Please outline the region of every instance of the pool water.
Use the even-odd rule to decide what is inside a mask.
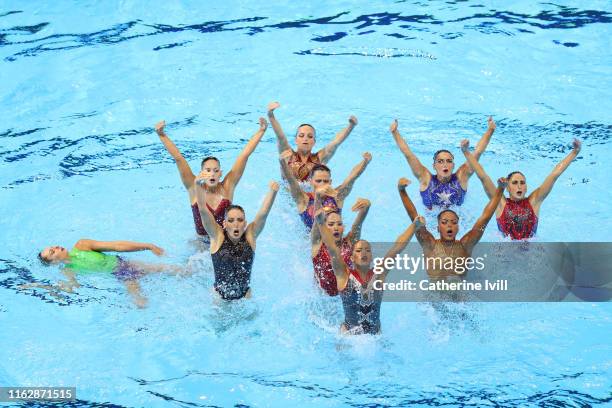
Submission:
[[[521,169],[532,192],[569,151],[575,136],[584,142],[580,156],[561,177],[541,208],[538,241],[610,242],[612,189],[608,188],[612,137],[610,47],[612,12],[608,1],[561,3],[452,1],[418,2],[264,2],[221,2],[4,2],[0,4],[0,106],[4,117],[0,126],[0,386],[76,386],[80,406],[478,406],[603,406],[612,402],[611,303],[476,303],[445,306],[444,311],[424,303],[382,303],[382,335],[347,338],[337,335],[343,312],[338,298],[324,298],[313,285],[309,244],[288,193],[280,192],[258,244],[251,284],[253,299],[220,306],[212,298],[212,266],[209,254],[198,250],[188,199],[175,166],[153,130],[154,123],[165,118],[169,135],[195,170],[204,156],[217,155],[226,173],[273,100],[281,101],[276,115],[289,136],[300,123],[311,122],[317,129],[317,147],[322,147],[356,114],[360,123],[330,162],[337,185],[368,150],[374,158],[346,203],[345,222],[350,225],[355,215],[347,210],[358,196],[373,201],[362,235],[370,241],[392,241],[409,223],[395,189],[398,177],[414,178],[387,129],[394,118],[414,152],[429,166],[433,151],[448,147],[462,164],[459,141],[467,137],[474,146],[492,114],[498,127],[481,162],[493,179]],[[165,262],[192,265],[197,272],[191,277],[153,276],[141,281],[150,306],[144,310],[134,308],[120,283],[106,276],[86,276],[76,294],[57,298],[44,291],[22,291],[17,286],[31,281],[54,283],[63,277],[57,268],[42,267],[35,256],[44,245],[71,245],[81,238],[154,242],[167,250]],[[275,136],[271,127],[250,159],[234,198],[252,220],[271,181],[280,179]],[[472,176],[462,215],[461,231],[467,231],[488,202],[478,179]],[[500,241],[493,221],[482,240]],[[155,262],[153,254],[137,253],[129,258]],[[418,182],[407,189],[418,204]],[[433,228],[435,215],[418,206]]]

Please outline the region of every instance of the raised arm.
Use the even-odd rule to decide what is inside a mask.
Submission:
[[[363,154],[363,160],[353,168],[348,176],[342,184],[337,188],[338,194],[338,200],[343,201],[350,193],[353,187],[354,183],[357,179],[364,171],[366,169],[372,158],[371,154],[367,152]]]
[[[401,234],[399,235],[394,244],[389,250],[384,257],[385,259],[390,258],[394,258],[405,249],[407,245],[412,238],[416,230],[426,224],[423,216],[417,216],[413,223]],[[387,268],[383,273],[379,275],[379,279],[385,280],[384,279],[389,271]]]
[[[289,149],[282,152],[279,159],[281,166],[281,171],[283,176],[287,181],[289,185],[291,195],[299,210],[304,208],[307,204],[307,198],[298,181],[289,167],[286,161],[292,156],[292,151]]]
[[[358,123],[358,119],[354,116],[350,116],[349,120],[349,124],[343,129],[337,133],[334,139],[326,146],[317,153],[318,156],[321,163],[326,164],[333,156],[335,152],[339,145],[343,143],[350,134],[354,128]]]
[[[364,198],[358,198],[356,202],[351,209],[353,211],[358,211],[357,215],[352,225],[351,230],[347,236],[347,237],[353,245],[360,240],[361,236],[361,232],[363,223],[369,211],[371,205],[370,201]]]
[[[475,171],[478,177],[481,181],[484,189],[487,195],[490,199],[495,195],[496,189],[495,185],[491,179],[486,173],[482,166],[477,160],[474,154],[470,153],[469,148],[469,141],[465,138],[461,143],[461,149],[466,159],[466,163],[471,170]]]
[[[473,247],[481,238],[488,223],[492,217],[501,199],[503,192],[507,185],[507,178],[500,178],[498,181],[498,186],[494,195],[484,209],[481,215],[475,223],[471,230],[464,235],[461,239],[461,243],[468,253],[471,253]]]
[[[406,187],[410,184],[410,180],[406,178],[400,178],[398,182],[398,189],[402,203],[405,209],[411,220],[414,222],[418,215],[415,205],[409,197],[406,191]]]
[[[534,211],[538,207],[548,195],[552,189],[555,183],[560,176],[577,156],[581,149],[581,141],[577,139],[574,139],[573,144],[573,149],[562,161],[557,164],[551,173],[546,178],[540,187],[533,191],[529,198],[530,202],[534,207]]]
[[[396,118],[390,127],[390,130],[396,143],[400,150],[404,155],[414,175],[422,184],[428,182],[431,176],[431,174],[428,169],[424,166],[422,164],[416,156],[411,150],[399,132],[398,127],[398,122]]]
[[[476,161],[478,161],[482,153],[485,151],[496,128],[496,125],[491,115],[488,119],[488,127],[487,129],[478,142],[475,148],[473,155]],[[464,182],[471,176],[476,169],[473,165],[470,165],[466,162],[458,169],[457,174],[460,180]]]
[[[274,112],[280,105],[278,102],[271,102],[268,106],[268,118],[276,135],[277,139],[277,143],[279,154],[283,152],[288,149],[291,149],[293,153],[293,151],[279,123],[275,117]]]
[[[102,252],[106,251],[125,252],[132,252],[145,250],[149,250],[158,256],[163,255],[164,250],[150,243],[144,243],[128,241],[99,241],[88,239],[81,239],[75,244],[75,248],[81,250],[85,250]]]
[[[251,138],[237,158],[232,168],[223,181],[224,186],[230,195],[238,183],[244,172],[248,159],[255,149],[261,140],[267,128],[268,124],[264,118],[259,118],[259,122],[260,126],[258,130]]]
[[[256,239],[264,228],[266,221],[279,189],[279,183],[272,181],[274,182],[270,182],[270,189],[265,197],[260,209],[256,215],[254,221],[248,226],[252,229],[253,238]]]
[[[206,202],[206,193],[205,188],[197,185],[195,189],[196,193],[196,197],[200,215],[201,220],[204,228],[211,240],[211,248],[213,248],[213,241],[218,241],[223,235],[223,230],[221,226],[217,223],[213,215],[208,208]],[[196,177],[196,184],[198,180]]]
[[[193,186],[195,177],[189,165],[176,146],[169,138],[165,132],[165,127],[166,123],[162,120],[155,125],[155,130],[166,149],[174,159],[180,174],[181,179],[183,184],[186,189],[189,189]]]

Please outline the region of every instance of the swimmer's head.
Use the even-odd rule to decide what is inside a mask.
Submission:
[[[301,124],[298,128],[296,134],[295,141],[298,152],[304,154],[310,154],[315,143],[315,130],[313,126],[309,124]]]
[[[38,258],[43,264],[48,265],[53,264],[64,261],[69,259],[69,254],[67,249],[63,247],[59,246],[52,246],[44,248],[38,255]]]
[[[237,205],[231,205],[226,208],[223,224],[223,227],[227,234],[232,240],[236,240],[240,239],[246,230],[247,225],[246,218],[244,210],[241,206]]]
[[[359,240],[354,244],[351,259],[352,262],[356,268],[361,267],[367,267],[369,268],[372,262],[372,253],[371,246],[369,242],[365,240]]]
[[[222,176],[222,172],[220,168],[220,162],[216,157],[210,156],[202,160],[200,176],[204,181],[206,186],[210,187],[214,187],[219,184],[220,180]]]
[[[322,164],[316,164],[312,169],[310,173],[310,179],[309,179],[314,191],[330,184],[331,182],[331,173],[330,169],[326,166]]]
[[[335,240],[338,241],[342,240],[344,232],[344,227],[341,215],[336,211],[338,210],[334,210],[327,213],[325,223],[326,227],[331,231],[333,235]]]
[[[449,177],[452,175],[454,167],[454,157],[450,151],[443,149],[436,152],[433,157],[433,167],[435,171],[437,176],[444,177]]]
[[[514,171],[509,174],[507,178],[508,181],[507,190],[512,200],[519,200],[524,199],[527,195],[527,189],[526,178],[522,173],[518,171]]]
[[[437,217],[438,221],[438,231],[440,235],[441,240],[446,241],[454,241],[458,232],[459,228],[459,217],[453,210],[447,209],[440,212]]]

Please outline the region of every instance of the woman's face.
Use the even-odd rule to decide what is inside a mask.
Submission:
[[[526,197],[527,189],[526,179],[523,175],[519,173],[515,173],[508,181],[507,189],[509,193],[511,199],[516,200],[520,200]]]
[[[338,241],[342,239],[344,231],[344,227],[341,215],[336,212],[332,212],[327,216],[326,220],[326,224],[327,228],[331,231],[333,235],[335,240]]]
[[[369,267],[372,262],[372,253],[370,243],[364,240],[360,240],[354,245],[352,254],[351,259],[353,263],[356,267],[361,266],[365,266]]]
[[[247,225],[245,215],[240,209],[234,208],[227,212],[223,225],[223,226],[229,236],[234,239],[240,239],[244,233],[246,229]]]
[[[45,260],[50,263],[56,263],[68,258],[69,257],[67,249],[63,247],[59,246],[51,246],[47,247],[40,252],[40,256]]]
[[[295,140],[296,146],[298,151],[304,153],[310,153],[314,146],[315,142],[315,138],[314,129],[310,126],[304,125],[299,127],[296,135]]]
[[[435,158],[433,167],[437,175],[441,177],[449,177],[452,175],[454,168],[454,158],[450,153],[446,152],[440,152]]]

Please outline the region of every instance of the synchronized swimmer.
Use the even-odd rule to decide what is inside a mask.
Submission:
[[[419,183],[420,196],[426,209],[441,209],[437,216],[440,239],[427,230],[424,217],[418,214],[415,206],[405,190],[411,182],[405,178],[400,179],[397,186],[401,200],[412,222],[397,239],[380,264],[373,265],[372,248],[368,241],[361,239],[362,226],[370,208],[370,200],[358,198],[352,208],[357,214],[349,233],[345,236],[342,215],[343,205],[355,182],[366,169],[372,158],[371,153],[364,153],[363,158],[337,188],[332,187],[331,170],[326,165],[357,124],[357,118],[351,115],[348,125],[337,134],[333,141],[316,153],[311,152],[316,141],[314,127],[308,123],[300,125],[295,136],[296,150],[292,149],[273,112],[281,105],[274,101],[268,105],[268,117],[276,134],[282,178],[286,181],[298,214],[311,234],[311,254],[315,280],[324,294],[341,297],[345,316],[340,331],[355,334],[376,334],[380,332],[380,308],[383,295],[382,286],[390,269],[385,264],[401,253],[415,234],[426,259],[456,259],[470,257],[473,249],[480,240],[489,221],[495,213],[498,227],[503,234],[517,241],[533,237],[537,228],[541,203],[547,197],[556,181],[580,152],[581,142],[574,139],[573,150],[554,169],[541,185],[528,196],[525,175],[515,170],[505,178],[500,178],[495,186],[478,161],[497,127],[491,116],[488,120],[488,128],[477,144],[473,153],[469,151],[469,141],[463,140],[460,147],[467,161],[454,173],[454,157],[449,150],[439,150],[433,156],[433,175],[419,160],[399,133],[397,119],[391,124],[390,131]],[[278,183],[272,181],[259,211],[251,223],[247,223],[244,208],[233,203],[234,194],[250,156],[262,139],[268,125],[264,118],[259,118],[259,127],[237,158],[229,173],[223,178],[219,160],[211,156],[203,158],[197,177],[186,160],[165,132],[165,121],[157,122],[155,129],[161,141],[176,163],[183,185],[188,193],[197,234],[207,238],[214,271],[214,292],[226,302],[251,297],[250,279],[255,256],[256,240],[263,229],[279,188]],[[181,266],[143,263],[104,253],[149,250],[160,256],[164,250],[152,244],[123,241],[106,242],[82,239],[70,251],[60,246],[47,247],[38,254],[43,264],[63,264],[62,272],[68,280],[54,285],[28,284],[21,287],[46,289],[56,295],[60,291],[71,293],[80,286],[75,275],[90,272],[110,273],[124,283],[135,304],[143,308],[148,302],[141,292],[138,281],[142,276],[163,272],[179,275],[189,275],[191,271]],[[469,178],[475,171],[490,200],[470,230],[458,241],[459,217],[450,207],[463,205]],[[464,271],[434,263],[425,265],[430,282],[455,282],[466,277]],[[503,190],[508,189],[509,197],[504,197]]]

